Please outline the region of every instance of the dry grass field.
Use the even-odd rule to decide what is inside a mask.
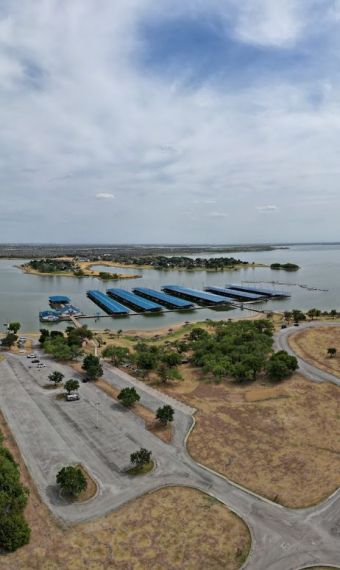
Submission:
[[[188,450],[196,460],[218,471],[234,481],[264,496],[290,507],[304,507],[320,502],[340,486],[340,389],[330,384],[314,384],[296,374],[293,378],[277,385],[257,382],[254,386],[244,386],[228,381],[217,384],[205,380],[199,370],[184,366],[182,372],[184,380],[166,388],[168,393],[197,408],[196,425],[188,441]]]
[[[26,516],[32,529],[30,544],[11,554],[0,556],[0,570],[147,570],[207,570],[237,570],[246,558],[250,547],[250,536],[246,525],[235,515],[217,501],[198,491],[187,488],[167,488],[142,497],[117,511],[97,520],[64,529],[56,522],[40,499],[21,459],[15,443],[0,415],[0,428],[5,436],[5,441],[21,467],[22,480],[31,490]]]
[[[325,326],[316,329],[310,328],[297,333],[290,337],[289,343],[296,353],[309,363],[314,365],[321,369],[340,377],[340,327]],[[327,349],[331,347],[337,348],[338,353],[335,358],[330,358],[327,354]]]

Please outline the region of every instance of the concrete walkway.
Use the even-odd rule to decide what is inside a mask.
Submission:
[[[55,398],[56,392],[44,389],[48,374],[55,369],[62,371],[67,378],[76,376],[74,370],[44,358],[48,368],[39,371],[29,368],[30,362],[23,356],[8,355],[6,361],[0,362],[0,396],[1,408],[42,497],[56,516],[70,524],[100,516],[143,494],[162,487],[182,485],[199,489],[221,501],[245,521],[252,535],[252,549],[243,570],[297,570],[316,565],[340,566],[340,491],[335,493],[323,503],[313,508],[295,510],[282,507],[252,493],[205,467],[196,463],[187,453],[185,442],[193,425],[193,409],[147,386],[126,374],[105,364],[104,371],[106,380],[117,388],[134,385],[138,387],[142,403],[155,411],[161,404],[170,403],[175,409],[175,436],[171,444],[166,444],[145,429],[142,421],[131,412],[124,409],[92,384],[81,384],[79,402],[66,402]],[[55,476],[59,468],[65,464],[82,462],[98,483],[99,491],[96,497],[88,503],[73,505],[61,501],[56,491]],[[152,450],[157,463],[156,469],[149,475],[138,479],[129,477],[124,472],[130,453],[142,446]],[[275,340],[277,347],[283,348],[289,335],[296,332],[295,328],[281,331]],[[313,372],[301,361],[301,372],[308,377]],[[320,371],[315,369],[317,381],[330,381]]]

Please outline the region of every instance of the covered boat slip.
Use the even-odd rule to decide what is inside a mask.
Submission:
[[[247,284],[243,285],[237,285],[233,284],[231,285],[227,285],[227,287],[233,290],[256,294],[266,296],[269,298],[280,298],[291,297],[290,293],[282,290],[271,288],[265,288],[261,286],[257,287],[248,285]]]
[[[139,312],[158,312],[163,310],[162,306],[154,302],[147,299],[141,297],[131,292],[118,288],[107,289],[107,294],[114,299],[117,300]]]
[[[129,314],[129,309],[112,299],[100,291],[96,290],[89,290],[86,295],[96,304],[104,310],[107,314],[115,316],[116,315],[120,315],[120,316]]]
[[[137,295],[163,305],[171,309],[185,310],[185,309],[189,310],[194,308],[194,304],[188,301],[181,299],[175,297],[159,291],[147,288],[141,287],[137,287],[132,290]]]
[[[223,296],[227,298],[232,302],[236,301],[235,300],[243,302],[256,302],[256,301],[260,302],[268,299],[268,297],[262,294],[257,294],[240,291],[229,288],[218,287],[214,286],[210,286],[205,288],[206,291],[211,292],[215,294]]]
[[[166,285],[162,287],[162,290],[169,294],[193,301],[200,305],[201,304],[211,306],[222,306],[227,304],[231,302],[226,299],[214,294],[203,291],[198,290],[175,285]]]

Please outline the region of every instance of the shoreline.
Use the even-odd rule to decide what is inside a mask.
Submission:
[[[105,281],[116,281],[124,279],[138,279],[144,276],[140,274],[118,274],[118,277],[104,279],[99,276],[102,271],[98,271],[91,269],[94,266],[99,266],[116,268],[121,269],[129,269],[152,270],[159,272],[169,272],[173,271],[193,273],[198,272],[216,273],[216,274],[228,271],[237,271],[241,269],[270,268],[269,264],[247,262],[217,269],[202,267],[187,268],[183,267],[156,268],[151,265],[147,265],[125,264],[121,262],[99,261],[79,262],[80,270],[85,273],[82,275],[76,275],[71,272],[44,272],[31,268],[25,263],[21,265],[13,265],[24,273],[44,277],[72,277],[76,278],[91,277],[95,277]]]

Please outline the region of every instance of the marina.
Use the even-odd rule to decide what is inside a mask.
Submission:
[[[25,259],[0,259],[0,319],[2,324],[15,320],[20,321],[24,332],[38,331],[40,327],[39,314],[45,310],[53,311],[54,307],[48,305],[49,297],[57,296],[68,297],[73,305],[81,310],[82,316],[76,318],[81,322],[92,319],[94,328],[99,330],[109,328],[127,328],[127,321],[129,330],[150,330],[159,328],[161,320],[163,326],[171,327],[184,321],[193,322],[206,319],[233,318],[247,315],[247,310],[255,306],[246,302],[240,302],[235,299],[220,306],[218,316],[213,305],[200,305],[194,300],[176,296],[171,292],[167,293],[161,289],[168,283],[201,291],[208,287],[219,287],[223,289],[238,287],[256,292],[264,289],[278,292],[282,290],[289,291],[290,297],[269,297],[265,300],[256,302],[256,310],[273,311],[289,311],[296,309],[307,310],[314,307],[328,311],[339,308],[340,290],[340,245],[310,246],[295,246],[281,250],[238,254],[244,261],[253,261],[257,264],[269,264],[274,261],[297,263],[301,268],[297,274],[282,271],[279,279],[276,279],[270,267],[242,268],[238,270],[189,272],[173,270],[161,271],[146,269],[139,269],[143,279],[130,280],[128,285],[124,283],[124,288],[133,290],[140,287],[142,281],[143,287],[195,305],[192,310],[187,311],[184,318],[183,310],[170,308],[164,304],[163,310],[152,313],[137,313],[133,310],[119,314],[111,315],[86,295],[88,290],[99,291],[105,296],[108,284],[94,277],[80,278],[72,278],[61,276],[40,276],[23,273],[18,267]],[[46,325],[62,331],[70,322],[70,318],[54,320],[55,314],[46,312]],[[233,285],[226,288],[226,282]],[[158,298],[158,305],[162,304]]]

